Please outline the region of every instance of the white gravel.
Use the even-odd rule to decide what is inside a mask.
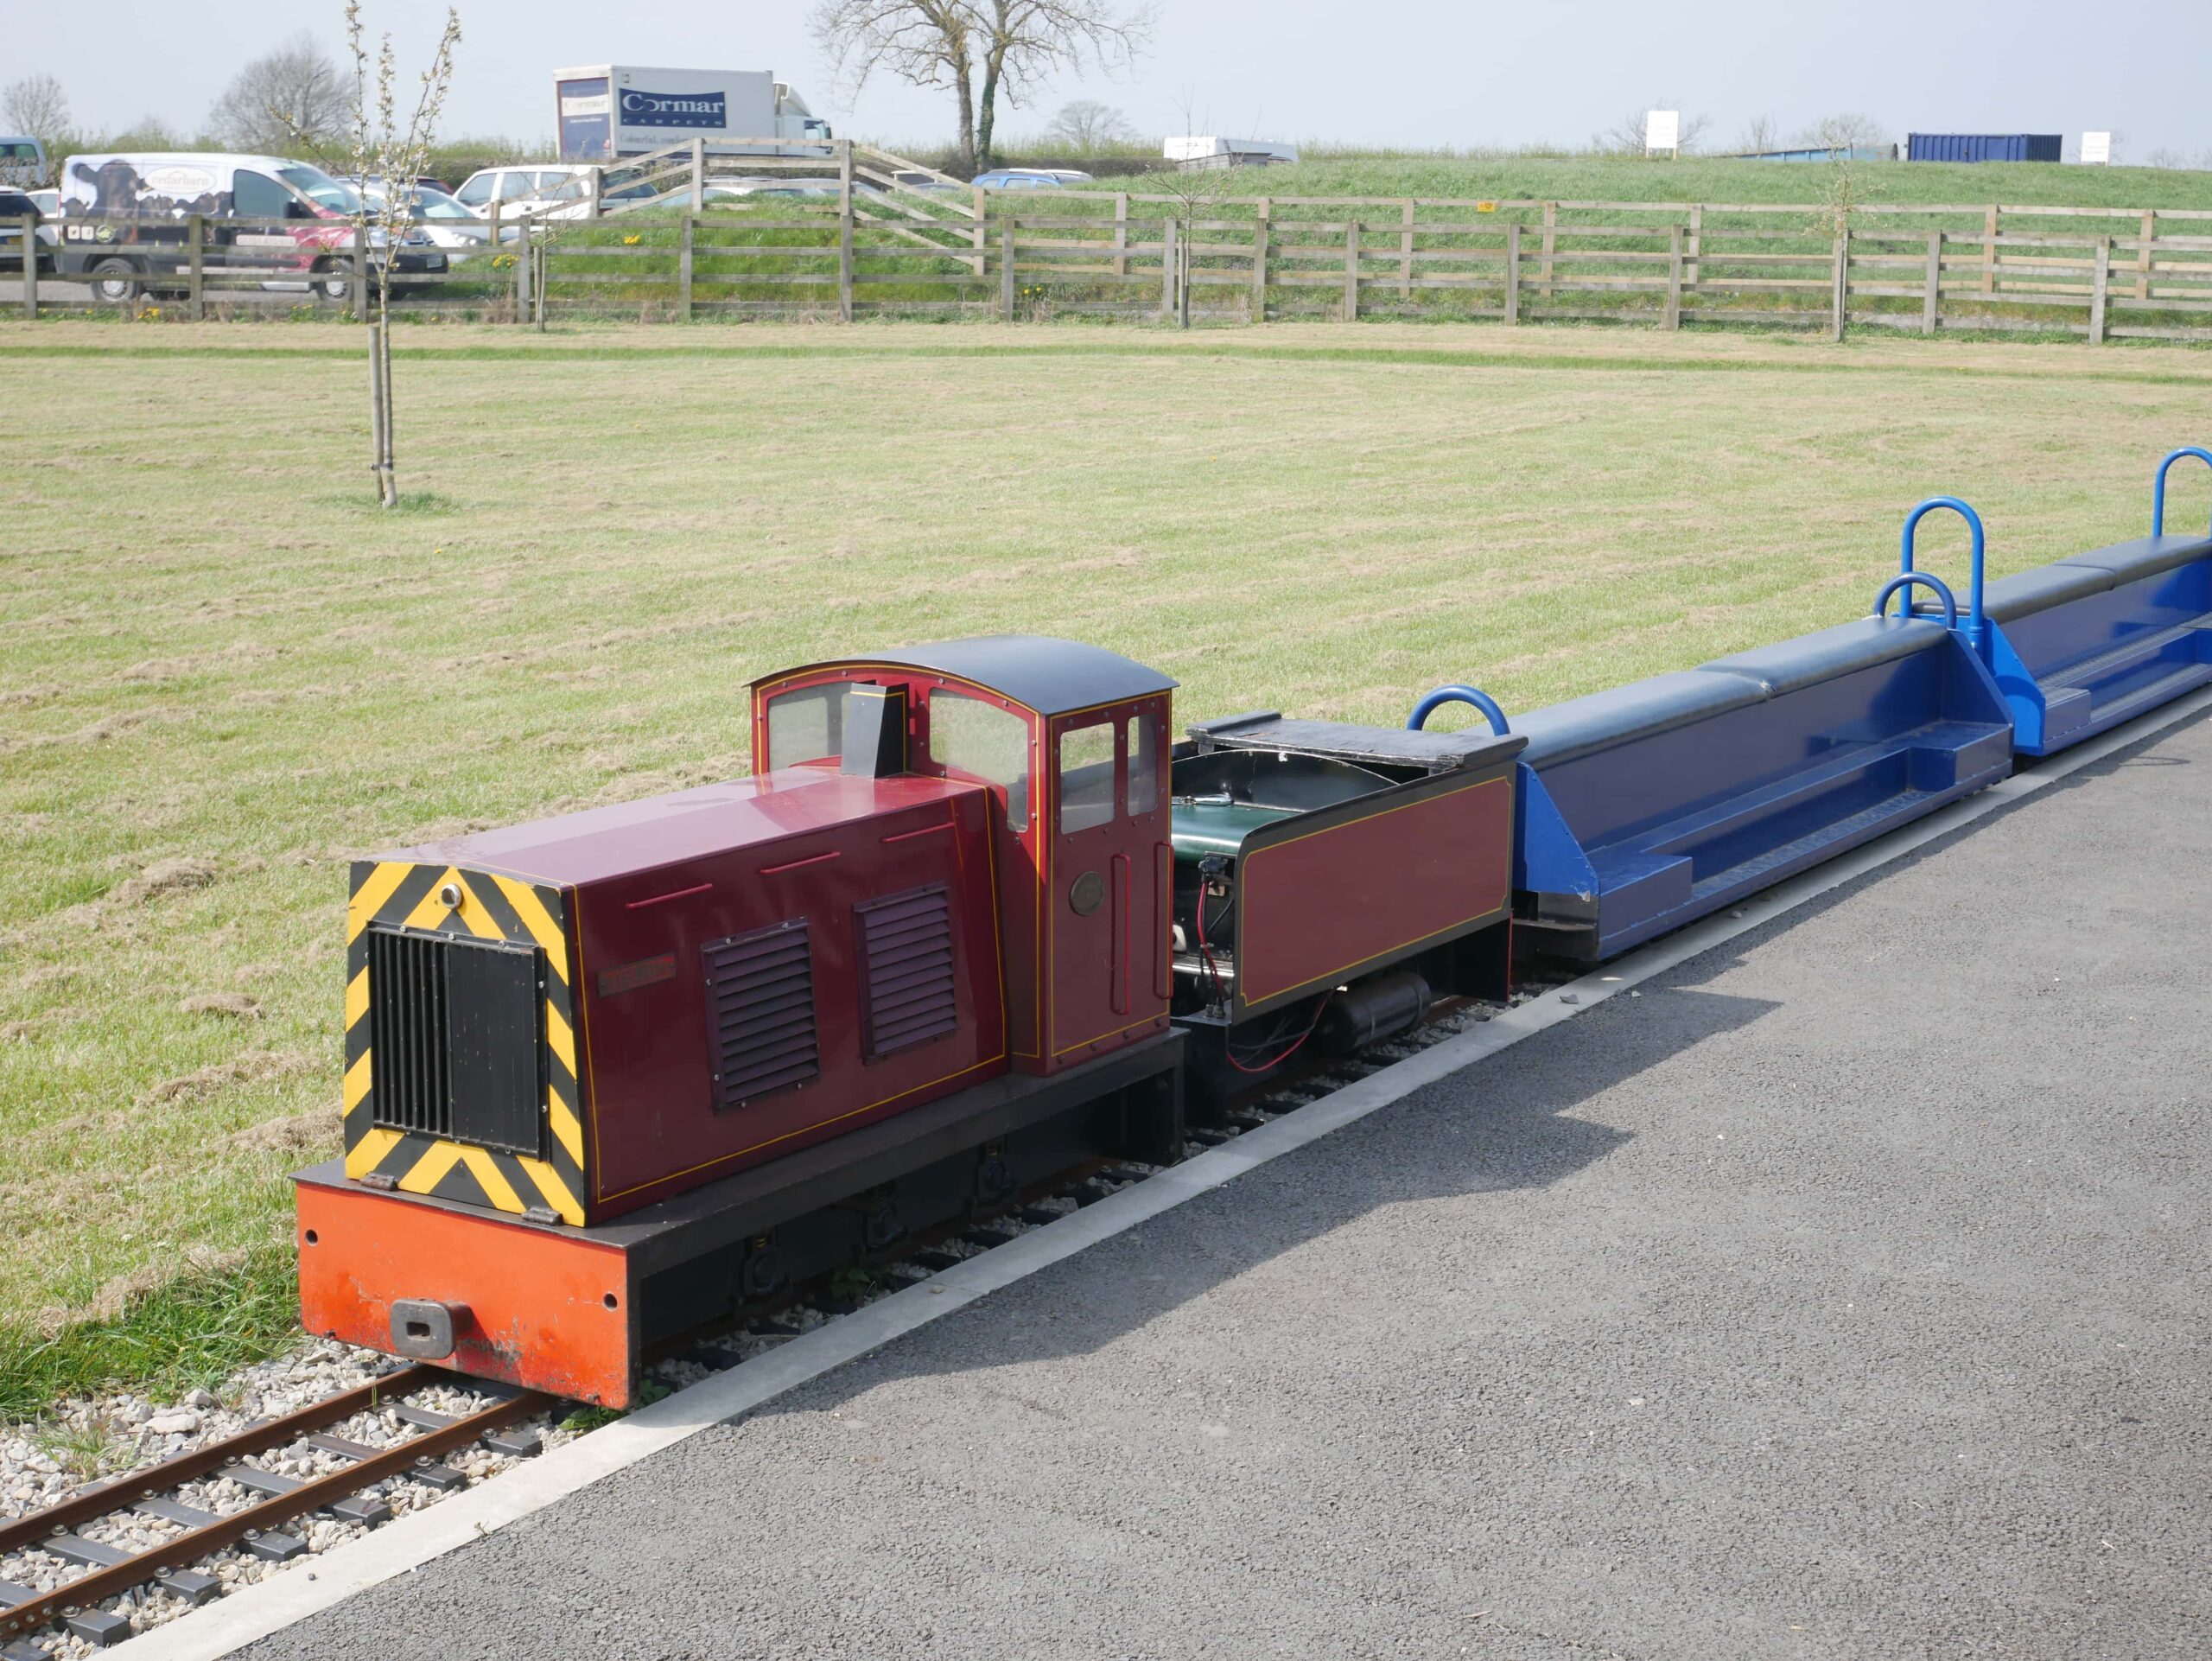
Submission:
[[[89,1480],[107,1480],[241,1431],[252,1421],[277,1418],[390,1370],[391,1357],[314,1339],[285,1355],[238,1371],[214,1391],[195,1389],[173,1403],[127,1393],[62,1401],[37,1422],[0,1427],[0,1518],[15,1518],[58,1504]],[[276,1525],[306,1542],[309,1551],[289,1564],[270,1563],[233,1548],[195,1565],[232,1590],[284,1571],[365,1531],[360,1524],[314,1514]],[[126,1509],[84,1524],[75,1531],[84,1538],[135,1553],[171,1540],[183,1530]],[[35,1548],[0,1556],[0,1578],[47,1593],[91,1571]],[[188,1602],[150,1584],[100,1606],[143,1632],[189,1611]],[[250,1458],[263,1468],[304,1480],[343,1468],[351,1461],[298,1440]],[[210,1478],[179,1485],[170,1495],[182,1504],[221,1515],[234,1514],[264,1498],[232,1481]],[[348,1440],[382,1447],[418,1434],[382,1407],[315,1429]],[[382,1499],[396,1517],[435,1504],[444,1492],[402,1476],[361,1491]],[[410,1392],[405,1399],[416,1406],[457,1416],[474,1411],[490,1399],[463,1388],[439,1384]],[[439,1455],[436,1461],[478,1481],[518,1461],[472,1443]],[[92,1646],[55,1628],[23,1641],[70,1661],[95,1653]],[[575,1437],[543,1416],[527,1422],[550,1448]]]

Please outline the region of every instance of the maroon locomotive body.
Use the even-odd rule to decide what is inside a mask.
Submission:
[[[355,865],[348,920],[345,1159],[300,1176],[302,1314],[310,1330],[593,1401],[620,1403],[657,1340],[832,1268],[890,1251],[915,1230],[1006,1204],[1023,1185],[1106,1158],[1174,1158],[1182,1146],[1188,1044],[1221,1067],[1255,1072],[1250,1043],[1330,1014],[1369,1034],[1482,964],[1503,972],[1514,742],[1245,717],[1169,741],[1170,679],[1116,654],[1065,641],[997,637],[798,668],[753,686],[754,777],[414,848]]]

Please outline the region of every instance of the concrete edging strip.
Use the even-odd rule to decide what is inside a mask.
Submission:
[[[308,1561],[305,1572],[287,1571],[130,1640],[115,1652],[127,1661],[211,1661],[556,1502],[714,1425],[725,1422],[912,1331],[1355,1122],[1426,1085],[1524,1040],[2121,750],[2212,709],[2209,688],[2103,735],[2028,774],[2018,774],[1750,900],[1739,907],[1693,925],[1130,1187],[697,1384],[449,1499]]]

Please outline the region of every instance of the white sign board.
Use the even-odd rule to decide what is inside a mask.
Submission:
[[[2080,160],[2083,164],[2108,165],[2112,158],[2113,134],[2109,131],[2085,131],[2082,136]]]
[[[1680,112],[1676,111],[1654,110],[1647,112],[1645,142],[1646,154],[1654,154],[1661,151],[1674,152],[1679,150]]]

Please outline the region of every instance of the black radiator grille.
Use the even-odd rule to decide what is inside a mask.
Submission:
[[[819,1063],[808,922],[804,917],[766,929],[709,944],[703,950],[709,996],[715,1105],[720,1109],[737,1106],[756,1098],[802,1085],[819,1076]]]
[[[944,885],[932,884],[855,907],[863,990],[864,1053],[869,1058],[883,1056],[938,1039],[957,1029],[957,1017],[949,902]]]
[[[368,936],[372,1123],[380,1126],[536,1156],[542,1155],[544,1084],[542,954],[534,946],[372,928]]]
[[[450,1135],[451,1117],[447,1005],[445,942],[434,938],[372,929],[369,935],[369,1006],[373,1123],[440,1137]]]

